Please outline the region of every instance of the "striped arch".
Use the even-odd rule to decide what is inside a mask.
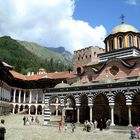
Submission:
[[[128,90],[127,88],[125,89],[121,89],[112,91],[114,95],[114,102],[115,100],[114,104],[115,102],[114,107],[114,123],[117,125],[124,125],[124,126],[128,125],[128,113],[127,100]]]
[[[139,118],[140,114],[139,116],[140,108],[140,89],[138,88],[136,88],[130,91],[132,92],[131,99],[131,105],[130,103],[131,107],[132,119],[132,124],[133,126],[140,125],[140,119]]]
[[[79,99],[79,100],[81,104],[81,100],[82,96],[86,96],[88,100],[88,94],[85,92],[84,92],[80,94]]]
[[[74,95],[75,99],[76,106],[80,106],[81,102],[80,101],[80,95],[76,94],[78,95]]]
[[[94,104],[96,97],[100,94],[102,94],[106,96],[109,104],[110,98],[107,91],[96,91],[98,92],[93,92],[93,96],[92,101],[93,99],[93,104]]]
[[[80,107],[80,118],[79,119],[80,123],[84,123],[86,121],[84,120],[89,120],[90,118],[89,119],[90,115],[88,103],[89,102],[88,98],[88,94],[85,92],[84,92],[80,94],[80,104],[81,102]]]
[[[120,90],[116,90],[112,91],[113,95],[113,99],[111,100],[115,101],[115,96],[116,98],[117,94],[122,93],[124,95],[126,102],[127,100],[127,90],[126,90],[118,89]]]
[[[130,98],[131,102],[136,94],[140,94],[140,88],[138,88],[130,90],[130,95],[129,100]]]
[[[49,106],[50,104],[52,99],[57,98],[60,100],[60,97],[56,94],[54,94],[50,96],[49,99]]]
[[[68,94],[64,97],[64,104],[68,103],[67,102],[67,99],[72,97],[72,98],[74,101],[74,105],[76,105],[76,100],[74,95],[70,93]]]

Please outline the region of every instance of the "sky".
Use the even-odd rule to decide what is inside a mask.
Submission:
[[[63,46],[67,50],[71,52],[87,47],[92,46],[98,46],[104,48],[104,44],[103,41],[108,34],[110,33],[113,28],[121,23],[120,17],[122,14],[125,16],[124,21],[125,23],[130,24],[140,30],[140,0],[4,0],[0,0],[0,36],[10,36],[15,39],[19,40],[23,40],[31,42],[34,42],[46,47],[56,47]]]

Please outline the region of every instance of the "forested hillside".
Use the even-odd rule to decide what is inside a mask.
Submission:
[[[46,72],[64,71],[71,67],[67,62],[61,60],[65,59],[59,55],[58,56],[56,52],[55,55],[49,56],[50,55],[54,53],[49,51],[48,50],[48,54],[46,53],[44,57],[43,54],[38,55],[40,49],[48,49],[46,48],[41,48],[35,51],[33,51],[37,53],[34,53],[30,50],[35,49],[33,46],[29,48],[30,47],[24,46],[27,44],[29,45],[28,42],[18,42],[20,41],[15,40],[8,36],[2,36],[4,37],[0,37],[0,61],[3,61],[11,65],[15,70],[24,74],[27,74],[28,71],[32,71],[37,72],[39,68],[44,68],[48,71]],[[39,45],[35,45],[38,47],[39,48]],[[24,43],[24,45],[22,44]]]

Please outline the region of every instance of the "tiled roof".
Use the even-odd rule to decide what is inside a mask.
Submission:
[[[46,78],[52,79],[71,78],[75,77],[74,73],[72,72],[67,71],[65,72],[59,72],[49,73],[37,75],[38,74],[30,75],[31,76],[24,75],[14,71],[10,71],[13,76],[14,77],[19,79],[28,80],[36,80]]]
[[[13,76],[14,77],[20,79],[26,80],[26,76],[15,71],[10,71]]]

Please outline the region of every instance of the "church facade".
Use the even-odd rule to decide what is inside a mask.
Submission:
[[[73,83],[61,83],[55,86],[55,88],[50,88],[46,89],[45,94],[45,109],[44,120],[45,122],[49,121],[52,110],[51,102],[56,99],[60,107],[59,111],[62,113],[62,117],[63,121],[73,121],[78,123],[82,123],[86,120],[92,121],[96,120],[105,119],[111,119],[111,125],[128,125],[130,126],[140,124],[140,61],[140,32],[134,27],[125,23],[121,23],[121,24],[115,27],[108,36],[104,39],[105,46],[105,50],[96,47],[96,51],[92,51],[91,47],[80,50],[74,52],[74,60],[78,62],[75,68],[76,73],[78,78],[77,82]],[[94,56],[94,61],[91,60],[92,56]]]

